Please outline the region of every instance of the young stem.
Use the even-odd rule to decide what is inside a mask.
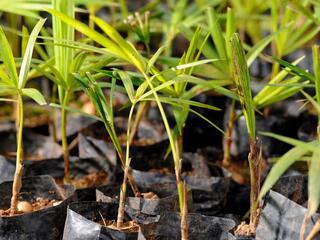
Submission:
[[[12,190],[12,194],[10,210],[10,215],[14,215],[17,211],[18,197],[20,190],[22,186],[23,161],[22,154],[23,156],[23,144],[22,140],[23,130],[23,99],[21,94],[20,93],[18,94],[17,105],[18,111],[16,123],[17,139],[16,138],[17,144],[16,164],[16,168],[13,183]]]
[[[259,214],[258,211],[259,206],[258,199],[260,189],[260,185],[261,157],[261,151],[259,151],[257,145],[257,141],[250,141],[250,152],[248,157],[250,172],[250,187],[251,185],[250,192],[250,226],[254,229],[256,228],[258,221]]]
[[[231,145],[232,141],[231,138],[233,131],[233,126],[235,118],[235,102],[236,101],[232,100],[231,107],[228,118],[227,128],[226,133],[223,138],[223,147],[224,153],[223,157],[222,164],[224,167],[228,167],[230,166],[231,156]]]
[[[188,238],[188,208],[187,185],[185,181],[184,182],[183,186],[184,196],[185,196],[184,199],[183,209],[181,217],[181,239],[183,240],[187,240]]]
[[[123,182],[121,187],[119,199],[119,203],[117,219],[117,228],[121,228],[123,224],[124,218],[125,206],[126,194],[126,190],[127,186],[126,183],[128,175],[130,164],[130,134],[131,124],[133,113],[133,109],[134,111],[135,104],[132,104],[129,115],[127,125],[127,132],[126,139],[127,137],[126,144],[126,154],[124,166],[124,173]]]
[[[150,88],[153,92],[154,97],[160,112],[169,140],[171,149],[173,156],[174,161],[176,178],[179,201],[180,212],[182,213],[183,209],[184,196],[183,189],[183,185],[181,181],[181,165],[179,155],[177,150],[175,144],[172,134],[171,129],[169,124],[164,110],[160,100],[150,80],[148,75],[142,71],[141,73],[142,73]]]
[[[139,105],[132,128],[130,136],[130,140],[129,143],[131,144],[133,140],[134,139],[139,127],[140,123],[142,119],[148,111],[149,107],[150,107],[150,103],[148,102],[141,102]]]
[[[70,171],[69,151],[67,139],[67,113],[66,109],[62,108],[61,113],[61,131],[62,145],[63,151],[64,157],[63,155],[64,161],[64,180],[66,183],[70,183],[71,180]],[[69,102],[70,92],[68,91],[66,91],[64,96],[63,105],[63,106],[67,106]]]
[[[154,97],[158,107],[165,127],[169,140],[171,149],[173,156],[175,168],[176,181],[179,200],[179,204],[180,212],[181,216],[183,216],[183,210],[184,200],[186,196],[184,194],[183,188],[183,184],[181,180],[181,163],[179,155],[178,149],[176,149],[175,142],[172,135],[171,129],[169,124],[164,110],[160,100],[150,80],[148,75],[143,72],[142,73],[150,88],[153,92]]]
[[[120,0],[121,13],[124,20],[125,19],[128,17],[129,13],[126,0]]]
[[[54,109],[52,109],[51,114],[50,129],[50,133],[54,142],[57,142],[57,136],[56,119],[56,110]],[[57,86],[58,85],[54,84],[52,90],[52,103],[56,103]]]
[[[175,139],[177,154],[178,154],[178,158],[181,159],[182,159],[183,149],[183,132],[181,129],[181,131],[178,135],[176,141]]]

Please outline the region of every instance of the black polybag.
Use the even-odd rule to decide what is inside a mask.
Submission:
[[[61,239],[66,215],[67,204],[70,202],[74,193],[74,187],[69,185],[59,186],[57,185],[52,177],[46,175],[34,177],[23,178],[22,183],[22,188],[20,193],[19,200],[25,200],[29,201],[34,200],[38,197],[44,197],[42,198],[61,200],[62,202],[56,206],[45,208],[34,212],[16,216],[6,217],[0,217],[0,240],[19,240],[23,239],[26,240],[54,240]],[[0,184],[0,209],[6,209],[10,208],[10,203],[12,192],[12,182],[5,182]]]
[[[188,187],[192,192],[193,205],[194,211],[208,215],[213,215],[221,211],[225,205],[226,197],[228,190],[230,181],[230,177],[226,172],[226,176],[216,177],[210,177],[188,176],[182,176],[182,181],[186,181]],[[166,185],[166,192],[173,194],[176,190],[176,180],[174,175],[169,175],[156,172],[144,172],[136,170],[132,170],[132,175],[136,182],[138,186],[151,189],[151,186],[156,186],[156,184]]]
[[[233,220],[229,219],[210,216],[205,216],[200,214],[192,213],[188,213],[188,240],[212,239],[219,240],[232,239],[232,235],[228,232],[235,227],[235,223]],[[180,217],[180,213],[174,212],[168,212],[161,214],[158,220],[152,223],[148,224],[141,225],[139,233],[138,240],[158,239],[161,240],[180,240],[181,238]]]
[[[145,193],[147,192],[151,192],[155,193],[158,197],[157,199],[148,199],[136,197],[130,197],[130,196],[126,198],[126,204],[128,207],[127,211],[133,219],[141,213],[147,215],[157,215],[167,211],[179,211],[179,199],[178,195],[176,191],[171,191],[172,187],[170,184],[168,192],[168,185],[159,183],[159,184],[150,185],[149,188],[142,188],[138,185],[140,191]],[[120,186],[114,186],[114,188],[110,188],[109,186],[97,188],[96,193],[96,197],[97,201],[102,202],[118,202],[118,198]],[[189,212],[193,210],[192,194],[190,190],[188,193],[188,210]]]
[[[300,231],[307,209],[296,203],[287,198],[279,193],[275,192],[271,190],[264,200],[264,204],[259,220],[256,233],[256,240],[288,240],[299,239]],[[307,225],[305,233],[305,238],[320,216],[319,214],[314,214],[311,218]],[[318,236],[314,239],[320,239],[320,236]]]
[[[67,211],[67,217],[64,230],[63,240],[122,240],[136,240],[138,233],[134,232],[124,232],[111,229],[104,226],[97,222],[103,222],[103,220],[116,220],[117,217],[118,205],[117,203],[111,203],[93,202],[85,201],[83,202],[75,202],[70,204]],[[129,216],[125,213],[125,221],[130,220]]]

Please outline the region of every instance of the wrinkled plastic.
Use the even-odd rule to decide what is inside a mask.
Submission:
[[[182,176],[182,180],[185,180],[189,188],[192,192],[193,203],[193,207],[195,211],[209,215],[213,215],[221,211],[225,204],[226,200],[226,196],[229,188],[230,178],[229,174],[226,172],[224,177],[210,177],[188,176]],[[146,189],[152,189],[153,185],[155,192],[158,187],[156,184],[159,184],[165,187],[164,193],[166,190],[168,194],[176,192],[176,181],[174,175],[169,175],[156,172],[144,172],[136,170],[132,170],[132,174],[138,186],[140,186]]]
[[[128,208],[127,212],[129,213],[132,218],[136,218],[140,213],[148,215],[157,215],[167,211],[172,211],[174,212],[179,211],[179,198],[176,192],[176,191],[170,193],[171,185],[169,190],[166,189],[168,185],[159,183],[152,186],[150,184],[149,188],[143,188],[138,186],[141,192],[152,192],[156,194],[160,198],[156,199],[147,199],[135,197],[127,197],[126,202]],[[120,186],[113,186],[113,188],[109,187],[101,187],[96,190],[96,197],[97,201],[102,202],[118,202],[118,198]],[[193,211],[193,205],[192,194],[189,190],[188,195],[188,212]],[[127,196],[132,195],[127,193]]]
[[[222,218],[191,213],[192,214],[188,214],[188,239],[191,240],[208,239],[223,240],[228,239],[232,239],[232,235],[228,232],[236,226],[234,220]],[[161,215],[158,220],[153,223],[141,225],[138,240],[147,240],[151,239],[168,240],[180,240],[181,238],[180,217],[180,213],[174,212],[166,212]]]
[[[300,205],[307,207],[308,195],[308,176],[306,175],[293,175],[289,176],[284,176],[280,178],[277,182],[272,188],[272,190],[279,193]]]
[[[117,216],[118,204],[114,203],[88,202],[74,202],[69,205],[67,212],[67,217],[64,230],[63,240],[126,240],[136,240],[138,234],[134,232],[124,232],[111,229],[104,226],[97,222],[103,222],[103,218],[105,220],[116,220]],[[131,220],[125,213],[125,221]]]
[[[262,210],[257,228],[256,235],[256,240],[280,240],[278,239],[286,240],[299,239],[300,230],[303,222],[304,217],[307,211],[307,209],[296,203],[287,198],[279,193],[272,191],[271,190],[264,200],[264,205]],[[309,232],[312,228],[320,216],[319,214],[315,214],[308,223],[306,229],[305,238]],[[315,239],[320,239],[318,235]]]
[[[38,161],[24,160],[24,167],[23,176],[28,177],[47,174],[57,179],[63,179],[64,169],[63,162],[63,158],[57,159],[49,159]],[[113,178],[114,174],[110,165],[108,162],[102,159],[96,159],[92,158],[88,159],[82,159],[75,157],[71,157],[70,160],[71,174],[76,178],[80,178],[85,176],[93,172],[104,170],[107,174],[107,182],[110,182]],[[10,181],[13,179],[15,168],[15,163],[13,160],[9,160],[1,156],[0,157],[0,183],[6,181]],[[95,200],[95,187],[89,187],[82,189],[77,189],[78,200]]]
[[[160,160],[163,159],[168,146],[168,140],[161,124],[143,120],[140,123],[137,133],[137,138],[149,139],[153,142],[145,145],[138,146],[133,143],[130,148],[130,154],[132,157],[131,166],[140,170],[144,170],[149,169],[150,166],[155,167],[154,165],[163,166],[163,161]],[[90,157],[106,159],[114,165],[120,163],[116,159],[116,154],[112,142],[107,138],[108,134],[106,132],[102,123],[97,122],[97,123],[92,124],[80,132],[81,136],[79,144],[79,157]],[[120,117],[115,117],[115,123],[117,134],[126,133],[127,119]],[[120,173],[122,171],[119,166]]]
[[[57,185],[52,177],[46,175],[34,177],[24,178],[22,182],[23,184],[19,199],[29,201],[35,200],[38,197],[42,197],[52,199],[61,200],[62,202],[56,206],[50,207],[33,212],[11,217],[0,217],[0,240],[22,240],[20,239],[28,240],[57,240],[62,238],[63,229],[66,216],[67,205],[71,200],[74,193],[74,187],[69,185],[61,187]],[[12,182],[5,182],[0,184],[0,209],[7,209],[10,207],[10,203],[12,190]]]
[[[24,157],[30,160],[38,160],[59,158],[62,156],[63,152],[59,144],[54,142],[51,137],[44,136],[39,134],[37,134],[26,128],[23,135]],[[12,153],[16,153],[16,134],[15,130],[8,128],[1,129],[4,131],[0,131],[0,139],[1,143],[0,148],[0,155],[8,156]],[[14,158],[14,156],[11,157]]]

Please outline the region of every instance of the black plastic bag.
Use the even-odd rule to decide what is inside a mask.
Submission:
[[[213,215],[221,211],[225,204],[230,181],[230,176],[226,173],[226,177],[208,177],[186,176],[182,176],[182,180],[185,180],[189,188],[192,192],[193,204],[194,211],[208,215]],[[174,175],[169,175],[156,172],[144,172],[136,170],[132,170],[132,175],[136,182],[138,186],[147,189],[152,189],[151,185],[155,187],[154,190],[159,187],[155,184],[160,184],[166,186],[166,192],[173,194],[176,190],[176,180]]]
[[[300,230],[303,222],[304,217],[307,211],[307,209],[292,201],[279,193],[272,191],[271,190],[264,200],[264,205],[259,220],[256,233],[256,240],[288,240],[299,239]],[[310,220],[307,225],[305,233],[305,237],[309,232],[312,228],[320,216],[319,214],[315,214]],[[315,239],[320,239],[318,235]]]
[[[37,197],[41,197],[49,199],[61,200],[62,202],[56,206],[46,208],[26,214],[8,217],[0,217],[0,240],[22,240],[20,239],[28,240],[52,240],[61,239],[66,215],[67,204],[70,202],[74,193],[74,187],[69,185],[61,187],[57,185],[52,177],[46,175],[34,177],[25,178],[21,181],[23,185],[20,193],[19,200],[24,200],[31,201],[36,199]],[[0,209],[6,209],[10,208],[10,203],[12,192],[12,182],[5,182],[0,184]]]
[[[49,159],[60,158],[63,153],[62,149],[59,144],[54,142],[51,137],[41,135],[35,133],[28,129],[25,129],[23,136],[24,155],[24,159],[35,160],[39,161],[45,159]],[[0,148],[0,154],[9,158],[15,159],[15,155],[11,154],[16,152],[16,134],[15,130],[12,129],[0,131],[0,139],[1,143]]]
[[[76,157],[71,157],[70,162],[71,174],[74,179],[80,179],[92,173],[98,172],[102,172],[105,177],[104,181],[101,185],[107,184],[112,181],[114,177],[114,173],[109,163],[103,159],[97,159],[93,158],[87,159],[83,159]],[[64,176],[63,158],[58,159],[47,159],[39,161],[25,160],[24,163],[24,167],[23,176],[28,177],[48,174],[58,180],[62,180]],[[15,161],[6,159],[0,155],[0,172],[3,174],[0,174],[0,183],[6,181],[11,181],[13,178],[15,170]],[[95,201],[95,188],[98,186],[93,186],[85,187],[77,186],[76,194],[79,202],[81,200],[91,201]]]
[[[229,231],[235,227],[235,223],[233,220],[229,219],[210,216],[206,216],[194,213],[190,213],[188,216],[188,239],[190,240],[211,239],[220,240],[232,239],[233,237]],[[167,212],[160,215],[158,220],[153,223],[141,225],[138,240],[147,240],[151,239],[168,240],[180,240],[181,238],[180,217],[180,213],[174,212]]]
[[[64,230],[63,240],[125,240],[136,240],[138,233],[136,232],[124,232],[111,229],[106,227],[99,223],[99,222],[103,223],[103,220],[116,220],[117,217],[118,205],[117,203],[88,202],[74,202],[69,205],[67,212],[67,217]],[[127,214],[125,214],[125,221],[131,220],[130,219]]]
[[[134,218],[141,213],[148,215],[158,215],[164,212],[171,211],[175,212],[179,210],[179,199],[178,195],[175,191],[171,192],[172,186],[170,186],[168,191],[168,185],[159,183],[160,184],[151,185],[147,188],[142,188],[138,186],[140,191],[144,193],[148,192],[152,192],[157,195],[158,199],[149,199],[134,197],[127,197],[126,202],[127,207],[128,205],[128,212],[132,218]],[[116,186],[111,186],[101,187],[96,190],[96,197],[97,201],[102,202],[118,202],[118,197],[119,193],[120,185]],[[193,205],[192,194],[190,190],[188,193],[188,210],[189,212],[193,210]],[[128,196],[133,195],[128,192],[127,194]]]
[[[163,159],[169,143],[166,135],[161,124],[144,120],[140,122],[136,137],[138,139],[148,140],[143,144],[137,144],[133,141],[130,148],[130,154],[132,157],[132,167],[141,170],[149,169],[150,165],[154,167],[154,164],[160,165],[164,162],[158,159]],[[116,155],[114,147],[109,138],[107,138],[108,135],[102,123],[99,122],[92,124],[80,132],[79,136],[81,136],[79,143],[79,157],[90,157],[106,159],[114,165],[118,164],[120,173],[122,171],[118,161],[116,161]],[[126,133],[127,119],[122,117],[115,117],[115,125],[117,134],[121,135]],[[111,153],[112,157],[109,157]]]

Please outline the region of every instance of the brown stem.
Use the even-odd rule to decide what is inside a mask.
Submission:
[[[180,212],[182,213],[183,210],[184,196],[183,188],[183,184],[181,180],[181,169],[179,168],[180,169],[175,168],[175,172],[176,178],[177,187],[179,198],[179,202]]]
[[[314,226],[311,230],[306,239],[307,240],[311,240],[315,238],[316,236],[320,231],[320,220],[317,220],[316,224]],[[302,240],[303,239],[303,235],[302,234],[302,238],[301,237],[300,235],[300,240],[301,238]]]
[[[121,228],[123,226],[125,209],[126,191],[127,186],[126,184],[128,176],[130,163],[131,160],[129,158],[129,164],[128,162],[124,170],[124,176],[122,185],[120,190],[119,203],[117,219],[117,228]]]
[[[23,144],[22,140],[23,128],[23,100],[21,95],[19,93],[18,97],[17,102],[18,115],[17,113],[16,127],[17,137],[16,136],[17,145],[16,166],[14,178],[12,188],[12,195],[10,209],[10,215],[12,215],[16,213],[17,212],[18,198],[20,190],[22,186],[23,161]]]
[[[308,223],[309,219],[308,216],[308,212],[307,212],[304,217],[300,230],[300,234],[299,238],[300,240],[304,240],[304,238],[306,227]],[[312,231],[315,227],[314,225],[314,227],[311,231],[310,234]]]
[[[259,150],[257,145],[257,141],[251,141],[250,144],[250,152],[248,158],[249,162],[250,174],[250,183],[251,187],[250,192],[250,202],[251,206],[250,211],[250,225],[254,230],[256,227],[258,222],[259,212],[259,207],[258,198],[260,190],[260,186],[261,164],[261,149]]]
[[[183,240],[187,240],[188,238],[188,199],[187,194],[188,196],[187,189],[187,185],[185,181],[184,180],[183,187],[184,196],[183,209],[181,219],[181,239]]]
[[[183,132],[181,132],[177,137],[176,142],[175,140],[176,148],[178,152],[179,159],[182,159],[183,149]]]
[[[10,215],[14,215],[17,211],[18,199],[19,193],[22,186],[22,181],[23,167],[23,163],[22,165],[21,162],[17,164],[16,167],[13,183],[12,190],[11,204],[10,209]]]
[[[225,136],[224,134],[223,143],[223,147],[224,153],[223,157],[222,164],[224,167],[229,167],[231,163],[231,149],[232,137],[234,122],[236,115],[235,117],[234,105],[235,107],[235,102],[233,99],[231,106],[230,112],[228,117],[227,130]]]
[[[128,168],[127,179],[129,184],[136,198],[137,197],[141,197],[141,194],[130,172],[130,167]],[[125,158],[122,152],[120,155],[119,153],[119,156],[122,166],[125,166]],[[123,168],[125,172],[125,167],[123,167]]]

